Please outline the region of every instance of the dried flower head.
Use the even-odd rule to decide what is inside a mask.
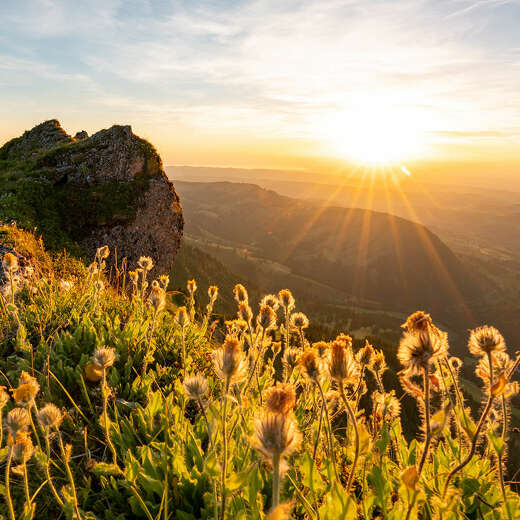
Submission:
[[[205,377],[200,374],[196,374],[198,375],[187,377],[183,384],[186,397],[193,400],[198,401],[202,400],[208,393],[209,389],[207,381]]]
[[[301,330],[299,329],[304,329],[308,327],[309,325],[309,321],[307,317],[304,313],[300,312],[298,312],[291,315],[291,325],[295,328]]]
[[[291,511],[293,507],[292,503],[285,503],[277,506],[268,514],[265,520],[290,520]]]
[[[376,374],[380,374],[387,370],[387,366],[386,361],[384,354],[382,350],[379,350],[375,352],[375,353],[372,360],[371,370]]]
[[[447,341],[444,335],[439,335],[429,331],[416,334],[406,332],[401,340],[398,351],[397,356],[403,366],[405,371],[410,375],[416,375],[420,374],[424,371],[429,371],[430,363],[447,353],[448,347]]]
[[[299,356],[301,355],[301,350],[296,348],[287,348],[283,354],[282,363],[285,369],[291,371],[298,365]]]
[[[430,315],[422,311],[416,311],[408,317],[405,323],[400,326],[405,329],[410,333],[419,333],[428,331],[429,328],[433,327],[433,323]]]
[[[233,291],[235,300],[239,303],[248,303],[248,294],[246,288],[241,284],[236,284]]]
[[[138,284],[139,275],[140,271],[138,270],[130,270],[129,272],[128,270],[128,275],[131,281],[134,286]]]
[[[94,362],[90,362],[85,365],[84,372],[86,379],[91,382],[99,382],[102,378],[102,371],[101,367]]]
[[[382,393],[376,390],[372,395],[373,409],[375,417],[379,421],[384,420],[391,423],[400,416],[400,412],[401,408],[399,400],[395,397],[395,391],[392,391],[388,393]]]
[[[352,349],[347,345],[351,344],[351,339],[349,335],[350,342],[342,338],[339,342],[337,339],[331,343],[329,359],[329,371],[332,378],[338,381],[343,381],[347,383],[352,383],[356,381],[360,375],[359,366],[352,353]]]
[[[40,386],[36,379],[23,370],[19,379],[19,385],[16,389],[12,389],[13,397],[17,404],[21,404],[26,405],[32,402],[40,390]]]
[[[276,325],[276,314],[272,307],[268,305],[261,305],[259,313],[257,317],[257,324],[265,330],[273,329]]]
[[[295,385],[283,383],[277,383],[276,386],[271,387],[266,391],[265,398],[266,409],[270,412],[285,415],[291,412],[296,402],[296,394],[294,386]]]
[[[317,352],[320,358],[322,358],[326,357],[330,344],[324,341],[319,341],[312,344],[312,348]]]
[[[278,299],[276,295],[272,294],[268,294],[263,297],[260,303],[260,306],[268,305],[270,307],[276,312],[278,309],[280,304]]]
[[[298,361],[299,365],[303,368],[306,375],[310,380],[316,382],[320,378],[321,372],[321,360],[318,355],[315,349],[308,348],[300,355]]]
[[[8,431],[14,437],[16,436],[17,432],[25,430],[29,426],[30,422],[30,418],[27,409],[23,408],[13,408],[7,415],[6,423]]]
[[[110,253],[109,247],[106,245],[103,246],[98,248],[96,252],[96,257],[100,260],[107,259]]]
[[[47,403],[44,407],[40,409],[37,415],[37,419],[40,425],[43,429],[52,428],[58,429],[62,421],[63,417],[61,412],[58,407],[51,403]]]
[[[152,270],[154,265],[153,260],[149,257],[145,256],[141,256],[138,261],[137,263],[140,268],[144,271],[147,272]]]
[[[295,305],[295,300],[290,290],[288,289],[281,289],[278,294],[278,299],[280,304],[283,308],[285,312],[289,312],[294,309]]]
[[[160,286],[158,282],[154,281],[157,284],[155,285],[152,284],[152,288],[149,297],[149,301],[151,305],[155,312],[159,312],[164,308],[166,299],[166,295],[164,289]]]
[[[189,323],[189,316],[187,310],[185,306],[182,306],[177,309],[175,316],[176,323],[182,328],[184,329]]]
[[[471,353],[475,355],[485,356],[489,353],[506,350],[506,346],[504,338],[496,328],[485,325],[471,331],[468,346]]]
[[[17,256],[12,253],[8,252],[3,257],[2,263],[4,270],[10,272],[8,273],[13,273],[17,271],[19,266],[18,260]]]
[[[255,420],[254,429],[254,435],[252,439],[252,443],[253,447],[262,453],[266,458],[271,459],[275,457],[283,458],[295,452],[299,447],[301,440],[301,435],[292,414],[287,415],[269,412],[264,412]]]
[[[249,324],[251,323],[253,316],[253,314],[251,308],[247,302],[243,301],[239,303],[238,308],[238,312],[237,314],[239,319],[244,321]]]
[[[9,401],[10,397],[5,386],[0,386],[0,410],[4,408],[8,401]]]
[[[449,365],[450,363],[451,368],[457,372],[461,368],[463,363],[461,359],[457,357],[450,357],[448,361]]]
[[[340,333],[336,338],[335,341],[343,344],[345,348],[351,349],[352,347],[352,339],[350,335],[344,333]]]
[[[360,349],[356,354],[356,359],[361,366],[367,366],[371,365],[372,360],[375,354],[374,348],[372,346],[368,341],[365,341],[365,346]]]
[[[161,274],[158,279],[161,286],[164,290],[166,290],[169,284],[170,280],[169,276],[164,274]]]
[[[20,462],[25,463],[31,458],[34,452],[34,447],[29,433],[24,431],[19,431],[14,438],[14,442],[12,443],[13,455],[15,459]],[[13,440],[11,437],[11,443]]]
[[[187,290],[191,297],[193,297],[197,289],[197,285],[195,279],[194,279],[187,281]]]
[[[227,336],[222,347],[213,351],[213,359],[215,372],[220,379],[233,383],[237,383],[243,380],[247,374],[247,361],[239,341],[235,337]]]
[[[115,352],[114,348],[106,347],[101,347],[96,349],[93,355],[93,360],[96,365],[100,367],[105,369],[110,367],[114,364],[115,360]]]

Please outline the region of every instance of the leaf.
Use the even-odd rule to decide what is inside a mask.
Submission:
[[[322,478],[316,467],[312,458],[309,452],[306,452],[303,459],[300,469],[302,473],[302,483],[314,492],[321,492],[324,488],[324,483]]]
[[[121,469],[115,464],[100,462],[96,462],[92,467],[90,471],[97,475],[117,475],[121,474]]]
[[[343,487],[339,486],[338,483],[334,483],[329,493],[325,496],[323,505],[320,507],[319,512],[320,518],[343,520],[355,520],[357,517],[357,510],[355,502],[351,496],[347,495]]]
[[[256,463],[237,473],[233,473],[226,481],[226,486],[229,491],[234,491],[240,488],[246,487],[249,481],[252,472],[257,465]]]
[[[506,375],[503,371],[498,377],[498,380],[492,385],[490,390],[492,395],[496,397],[502,396],[505,391],[507,386],[508,380]]]
[[[417,466],[413,465],[405,469],[401,474],[401,479],[402,481],[408,489],[415,491],[417,484],[419,480],[419,476]]]
[[[489,429],[487,433],[488,438],[495,451],[500,458],[504,453],[505,449],[505,444],[503,439],[499,436],[491,429]]]

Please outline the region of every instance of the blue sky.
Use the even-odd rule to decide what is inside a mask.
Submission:
[[[431,157],[483,160],[498,156],[514,158],[520,142],[520,2],[511,0],[393,1],[229,1],[3,0],[0,4],[0,138],[2,142],[45,119],[57,117],[70,133],[84,128],[90,132],[117,122],[132,124],[134,130],[157,144],[166,163],[214,164],[252,166],[301,166],[304,157],[368,155],[372,145],[385,153],[394,151],[406,158]]]

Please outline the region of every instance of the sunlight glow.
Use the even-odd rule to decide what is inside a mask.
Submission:
[[[376,97],[363,100],[350,110],[345,110],[336,114],[327,121],[325,138],[329,144],[330,152],[362,164],[375,166],[398,165],[405,160],[421,156],[425,147],[425,127],[424,114],[409,109],[400,109],[391,105],[387,105]],[[409,176],[410,172],[404,168],[403,173]]]

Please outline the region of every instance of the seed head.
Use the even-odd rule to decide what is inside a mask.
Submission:
[[[13,454],[14,458],[19,462],[26,463],[32,456],[34,452],[34,447],[29,433],[24,431],[19,431],[14,438],[14,444],[12,437],[10,440],[12,444]]]
[[[192,400],[199,401],[203,399],[207,394],[209,390],[208,384],[206,378],[200,374],[194,375],[196,376],[187,377],[184,383],[184,387],[185,393],[187,398]]]
[[[235,300],[239,303],[248,303],[248,294],[246,288],[241,284],[236,284],[233,291]]]
[[[391,423],[400,416],[400,412],[401,408],[399,400],[395,397],[395,391],[392,391],[388,393],[382,393],[376,390],[372,395],[373,409],[377,420],[380,421],[384,418],[387,422]]]
[[[286,415],[291,412],[295,404],[296,396],[294,385],[283,383],[277,383],[277,385],[269,388],[266,392],[265,398],[266,408],[268,411],[276,414],[282,414]]]
[[[153,260],[149,257],[145,256],[141,256],[138,261],[138,266],[146,272],[150,271],[152,270],[154,265]]]
[[[19,380],[19,386],[15,389],[12,390],[14,400],[17,404],[21,404],[26,405],[32,402],[40,390],[40,386],[35,378],[31,376],[26,372],[22,370]]]
[[[251,308],[247,302],[244,301],[239,303],[238,310],[238,317],[239,319],[244,321],[249,324],[251,323],[253,316],[253,314]]]
[[[105,369],[110,367],[114,364],[115,360],[115,352],[114,348],[106,347],[101,347],[96,349],[93,355],[93,360],[95,364],[101,368],[105,368]]]
[[[135,286],[138,284],[139,274],[140,270],[130,270],[129,272],[128,270],[128,275],[133,285]]]
[[[287,415],[274,413],[268,411],[263,413],[255,420],[254,429],[254,435],[252,439],[252,443],[253,447],[262,453],[266,458],[271,459],[274,457],[284,457],[289,455],[297,450],[301,441],[301,435],[292,414]]]
[[[301,355],[301,350],[296,348],[289,348],[285,350],[282,360],[283,365],[286,370],[291,371],[298,365],[299,356]]]
[[[271,307],[275,313],[278,309],[280,304],[278,298],[273,294],[269,294],[265,296],[261,299],[260,305],[262,306],[267,305]]]
[[[298,362],[300,366],[302,366],[307,376],[311,381],[316,382],[319,380],[321,373],[321,360],[317,354],[316,350],[311,348],[307,348],[299,357]]]
[[[405,323],[400,326],[405,329],[411,333],[419,333],[427,331],[429,328],[433,327],[433,323],[430,315],[422,311],[416,311],[408,317]]]
[[[365,366],[370,366],[373,358],[375,354],[375,352],[371,344],[366,340],[365,346],[360,349],[356,354],[356,359],[360,365]]]
[[[308,327],[309,325],[309,321],[307,317],[304,313],[300,312],[298,312],[291,315],[291,325],[295,328],[301,330],[299,329],[304,329]]]
[[[220,379],[233,383],[237,383],[243,380],[247,374],[247,361],[239,341],[235,338],[231,336],[227,336],[222,347],[213,351],[213,359],[215,372]]]
[[[153,308],[155,312],[159,312],[164,308],[165,304],[165,299],[166,295],[164,289],[160,286],[158,282],[154,281],[156,283],[155,287],[152,283],[152,287],[149,298],[150,303]]]
[[[10,399],[9,393],[7,391],[5,386],[0,386],[0,410],[2,410]]]
[[[379,350],[375,352],[375,353],[372,360],[372,364],[371,368],[373,372],[379,374],[387,370],[386,360],[384,354],[382,350]]]
[[[359,367],[352,353],[352,348],[345,346],[351,344],[351,340],[350,336],[348,336],[339,340],[337,339],[331,343],[329,362],[329,371],[332,378],[338,381],[344,381],[347,383],[351,383],[356,382],[360,374]],[[349,342],[346,338],[350,340]]]
[[[471,353],[475,355],[485,356],[489,353],[507,350],[504,338],[496,328],[485,325],[476,329],[471,331],[468,346]]]
[[[17,432],[25,430],[29,426],[30,422],[30,418],[27,409],[18,407],[12,409],[7,415],[6,423],[9,433],[14,437],[16,436]]]
[[[278,294],[279,303],[283,308],[285,312],[289,312],[293,310],[295,306],[295,300],[290,290],[288,289],[281,289]]]
[[[38,422],[43,429],[52,428],[58,429],[62,421],[63,417],[61,412],[53,403],[48,403],[42,408],[40,410],[37,415]]]
[[[218,293],[219,291],[218,286],[213,285],[208,287],[208,294],[210,301],[214,303],[218,297]]]
[[[430,331],[414,334],[405,332],[398,349],[397,357],[403,366],[405,371],[410,375],[418,375],[423,373],[423,371],[429,371],[429,367],[431,362],[447,353],[448,347],[447,341],[445,335],[439,335]]]
[[[17,256],[12,253],[7,252],[3,257],[2,265],[3,265],[4,270],[5,270],[11,273],[16,272],[18,269],[19,265]]]
[[[102,371],[101,367],[94,362],[90,362],[85,365],[84,371],[86,379],[91,382],[99,382],[102,377]]]
[[[166,290],[169,284],[170,279],[168,275],[163,274],[161,275],[160,275],[158,279],[161,286],[164,290]]]
[[[189,316],[187,310],[185,306],[183,306],[178,308],[175,315],[175,319],[178,325],[183,329],[189,324]]]
[[[262,329],[267,330],[274,328],[276,325],[276,314],[272,307],[268,305],[261,305],[259,313],[257,317],[257,323]]]

